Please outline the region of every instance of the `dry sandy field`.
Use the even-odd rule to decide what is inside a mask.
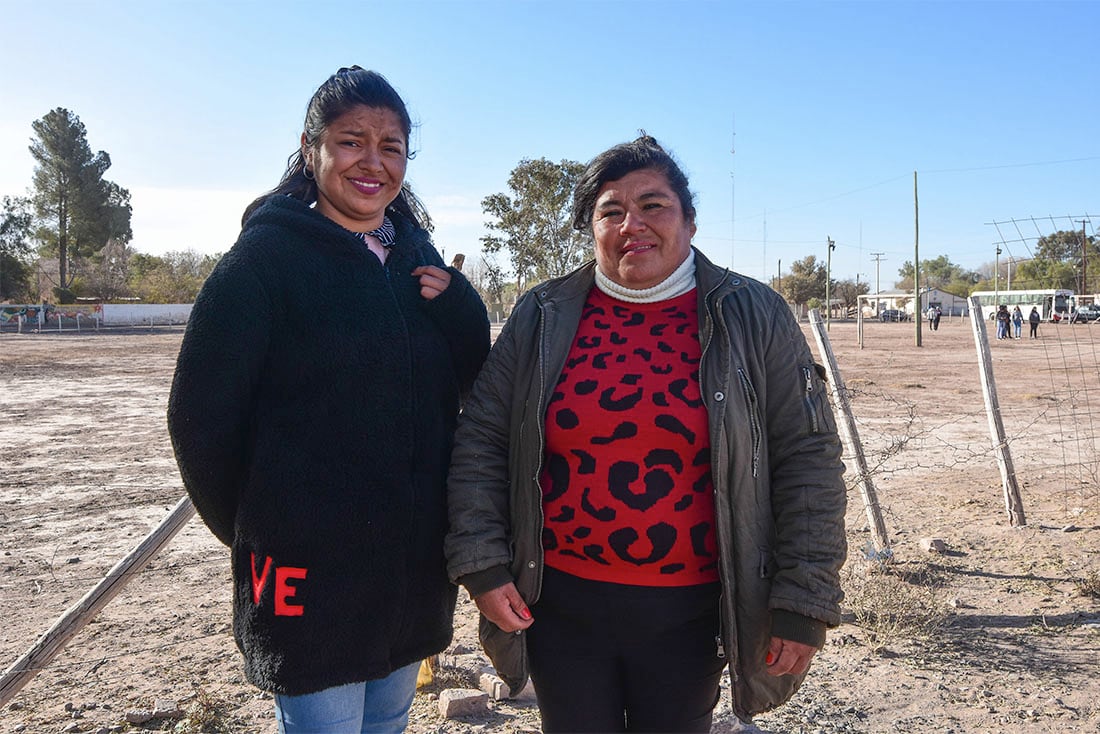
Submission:
[[[1039,340],[991,341],[999,400],[1026,518],[1023,527],[1010,524],[984,403],[971,324],[965,319],[945,319],[937,332],[924,331],[918,348],[914,324],[867,323],[861,348],[855,323],[833,321],[828,335],[845,381],[894,556],[890,562],[877,556],[850,455],[846,622],[832,631],[804,686],[789,704],[756,720],[760,731],[817,734],[844,732],[1100,732],[1100,448],[1100,325],[1043,325]],[[0,335],[0,668],[6,669],[160,522],[183,495],[166,431],[164,411],[181,330],[161,329]],[[161,731],[254,733],[275,731],[271,698],[246,684],[231,637],[227,553],[193,518],[127,586],[0,710],[0,733]],[[530,698],[490,702],[488,712],[461,719],[443,719],[436,699],[445,687],[476,687],[477,646],[474,607],[461,593],[454,642],[445,660],[466,662],[445,668],[417,696],[409,728],[413,732],[538,732],[539,716]],[[725,697],[716,712],[714,732],[738,732]],[[127,723],[128,713],[157,709],[158,715],[141,724]],[[930,537],[943,541],[938,552],[923,549]]]

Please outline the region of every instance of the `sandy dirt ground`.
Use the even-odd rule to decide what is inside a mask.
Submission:
[[[1100,600],[1096,597],[1100,564],[1100,486],[1097,482],[1100,411],[1099,325],[1043,325],[1040,340],[992,341],[998,393],[1028,524],[1010,525],[984,406],[971,325],[955,318],[924,334],[918,349],[913,324],[867,323],[860,349],[855,323],[834,321],[828,333],[851,399],[895,558],[888,568],[866,557],[872,535],[850,460],[848,529],[851,551],[845,577],[853,592],[844,624],[832,632],[805,685],[787,706],[756,719],[761,730],[775,732],[1100,732]],[[158,524],[183,495],[163,417],[181,330],[167,328],[106,333],[0,334],[0,610],[0,667],[6,669]],[[208,731],[249,733],[274,731],[271,698],[246,684],[231,636],[227,552],[193,519],[132,582],[0,711],[0,732]],[[529,698],[490,703],[489,713],[465,719],[442,719],[436,700],[441,689],[473,684],[469,665],[445,669],[416,696],[410,732],[537,732],[538,710]],[[466,661],[478,659],[474,606],[461,594],[451,655]],[[930,622],[891,632],[885,617],[874,623],[875,589],[883,603],[901,601],[902,615],[931,609]],[[716,711],[714,732],[737,731],[726,695]],[[127,712],[158,708],[165,714],[140,725],[126,723]],[[935,537],[946,544],[941,554],[923,551],[920,540]]]

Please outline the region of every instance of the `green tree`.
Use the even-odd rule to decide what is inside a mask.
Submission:
[[[590,250],[589,236],[573,229],[571,223],[571,203],[574,186],[585,166],[574,161],[564,160],[558,164],[542,158],[536,160],[524,159],[512,171],[508,180],[509,193],[493,193],[482,200],[482,210],[493,219],[485,224],[492,233],[480,238],[485,253],[509,252],[518,287],[522,289],[533,280],[541,280],[565,274],[579,265],[588,257]]]
[[[85,126],[74,113],[59,107],[32,123],[35,135],[29,148],[35,161],[32,200],[41,224],[37,236],[43,244],[43,252],[58,259],[60,297],[65,301],[74,276],[69,266],[72,260],[91,257],[113,239],[125,244],[132,238],[130,223],[131,212],[129,192],[103,177],[111,164],[109,155],[103,151],[93,154],[87,141]]]
[[[1079,261],[1066,261],[1050,259],[1042,259],[1037,257],[1020,263],[1015,269],[1011,283],[1013,290],[1051,288],[1067,288],[1082,292],[1079,287]],[[1001,290],[1007,290],[1008,282],[1003,270],[995,282]],[[993,290],[995,280],[991,277],[982,284],[980,289]],[[1089,282],[1095,282],[1091,277]]]
[[[32,267],[29,261],[32,251],[32,231],[33,217],[28,199],[4,196],[0,213],[0,302],[6,300],[14,300],[18,301],[31,300],[32,290],[30,283]]]
[[[1086,236],[1082,243],[1082,231],[1059,231],[1039,238],[1033,247],[1033,258],[1011,262],[1002,257],[997,263],[986,263],[981,269],[982,278],[974,290],[993,290],[996,284],[1001,290],[1007,290],[1010,283],[1013,290],[1034,289],[1065,288],[1080,293],[1094,293],[1100,290],[1100,241],[1094,236]],[[1082,283],[1083,276],[1087,277],[1088,283]],[[1007,276],[1011,267],[1011,279]],[[994,278],[995,269],[999,275]]]
[[[974,271],[970,271],[950,261],[947,256],[943,255],[936,258],[921,261],[921,286],[934,288],[961,295],[967,294],[973,283],[979,279]],[[900,279],[894,286],[899,289],[911,290],[913,286],[913,266],[912,261],[906,261],[898,271]]]
[[[1051,234],[1040,237],[1035,246],[1034,255],[1036,259],[1067,262],[1079,262],[1086,253],[1091,259],[1099,254],[1096,238],[1088,235],[1082,243],[1082,232],[1061,230]]]
[[[1095,236],[1089,236],[1080,231],[1069,231],[1061,230],[1039,238],[1036,244],[1033,259],[1021,264],[1019,269],[1028,275],[1034,274],[1040,284],[1032,287],[1043,288],[1068,288],[1080,293],[1091,293],[1096,291],[1100,276],[1100,243]],[[1088,283],[1082,282],[1082,277],[1088,277]]]
[[[825,299],[827,275],[826,264],[822,262],[818,262],[816,256],[810,255],[791,264],[789,273],[784,275],[781,280],[780,292],[788,302],[801,306],[807,304],[812,298]]]
[[[168,252],[159,256],[138,253],[129,258],[129,288],[134,295],[149,303],[193,303],[206,278],[220,259],[220,255],[204,255],[194,250]]]

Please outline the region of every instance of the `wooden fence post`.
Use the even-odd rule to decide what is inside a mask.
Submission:
[[[848,393],[818,311],[814,308],[809,315],[813,333],[827,373],[829,386],[835,408],[839,416],[838,425],[840,437],[857,464],[860,490],[872,535],[876,556],[880,560],[888,560],[893,556],[877,496],[848,397]]]
[[[983,392],[993,447],[995,451],[1001,475],[1006,509],[1012,526],[1025,526],[1026,521],[1012,458],[1004,428],[995,384],[991,353],[981,306],[978,297],[973,296],[969,298],[971,322],[978,356]]]
[[[101,581],[73,606],[22,656],[0,678],[0,708],[4,707],[12,697],[61,651],[73,636],[83,628],[142,569],[194,514],[195,510],[189,498],[185,495],[171,511],[168,516],[127,555],[116,564]]]

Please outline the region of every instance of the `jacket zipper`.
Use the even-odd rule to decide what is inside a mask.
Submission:
[[[748,377],[743,368],[739,367],[737,371],[740,384],[748,409],[752,447],[752,456],[751,469],[753,478],[758,478],[760,449],[762,440],[762,429],[759,418],[757,396]]]
[[[704,367],[709,349],[713,340],[713,335],[716,328],[715,321],[711,318],[712,310],[717,311],[720,307],[721,298],[714,298],[712,305],[704,308],[706,342],[701,345],[701,355],[699,365],[699,374],[700,388],[704,396],[711,386],[704,384]],[[724,632],[725,625],[724,602],[727,593],[732,590],[726,588],[724,584],[720,584],[720,592],[718,602],[718,628],[715,635],[716,657],[723,660],[727,660]],[[726,575],[724,569],[725,563],[720,541],[718,560],[720,580]],[[725,479],[716,475],[714,481],[715,503],[715,511],[717,512],[719,501],[718,482]],[[736,683],[740,679],[734,665],[728,664],[728,668],[732,682]],[[718,285],[704,296],[704,306],[711,302],[711,296],[717,292]]]
[[[814,398],[814,392],[812,367],[803,365],[802,369],[805,381],[805,392],[804,401],[808,415],[811,433],[815,434],[819,433],[820,428]]]
[[[545,434],[544,406],[546,387],[546,304],[539,298],[540,312],[538,347],[539,390],[535,416],[538,439],[538,457],[532,482],[536,492],[539,492],[539,483],[545,451]],[[534,599],[526,600],[530,605],[540,598],[544,563],[544,555],[541,537],[545,522],[541,493],[536,498],[535,505],[538,511],[538,522],[539,536],[534,546],[537,550],[536,585]]]

